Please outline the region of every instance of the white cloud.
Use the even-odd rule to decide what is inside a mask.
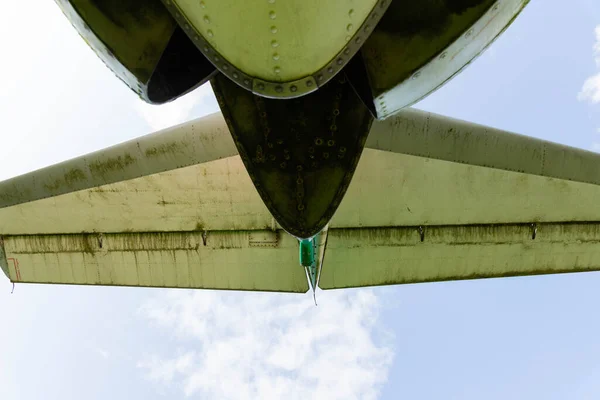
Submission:
[[[102,348],[95,348],[96,353],[101,357],[104,359],[108,359],[110,357],[110,353],[106,350]]]
[[[170,330],[179,344],[185,343],[187,347],[176,355],[163,358],[153,355],[137,364],[154,383],[179,387],[188,396],[197,395],[203,398],[268,399],[277,398],[298,399],[375,399],[385,381],[393,356],[392,349],[378,339],[382,329],[378,321],[379,302],[371,290],[321,292],[319,306],[315,307],[309,296],[252,293],[196,292],[171,291],[165,296],[146,304],[142,309],[143,315],[161,327]]]
[[[195,107],[200,106],[203,115],[209,114],[218,111],[218,105],[210,84],[207,83],[191,92],[169,103],[158,105],[154,105],[148,104],[140,100],[136,102],[135,107],[136,109],[154,131],[167,128],[187,121],[194,117],[193,112]]]
[[[588,101],[594,104],[596,103],[600,103],[600,71],[598,73],[590,77],[585,81],[581,90],[578,95],[578,99],[582,101]],[[594,45],[594,56],[595,62],[597,67],[600,68],[600,24],[595,29],[596,41]]]

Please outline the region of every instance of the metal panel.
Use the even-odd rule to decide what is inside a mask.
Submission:
[[[130,286],[193,288],[290,292],[306,293],[308,286],[304,270],[298,263],[298,250],[297,240],[279,231],[263,231],[259,233],[238,232],[186,232],[127,234],[34,235],[5,237],[4,244],[8,259],[14,262],[9,265],[8,276],[14,282]]]
[[[325,289],[469,279],[590,271],[600,270],[600,223],[566,224],[538,224],[535,230],[529,225],[464,226],[441,226],[424,228],[422,241],[419,231],[413,227],[330,230],[323,268],[321,273],[320,288]]]
[[[255,189],[240,159],[236,157],[205,163],[95,188],[37,201],[0,209],[0,235],[97,232],[143,232],[209,230],[249,230],[274,228],[274,221]]]
[[[600,185],[600,157],[597,153],[566,146],[489,127],[413,109],[407,109],[384,121],[378,121],[373,124],[367,143],[369,148],[434,159],[549,177]]]
[[[469,64],[505,30],[528,2],[528,0],[512,0],[426,1],[394,0],[385,16],[362,48],[362,52],[371,86],[378,119],[384,119],[405,107],[412,105],[440,87]]]
[[[0,183],[0,208],[59,195],[84,189],[91,188],[162,172],[236,155],[237,151],[221,114],[216,113],[206,117],[170,128],[126,142],[36,171],[4,181]]]
[[[171,13],[200,50],[223,74],[242,87],[262,96],[276,98],[293,98],[312,92],[335,76],[360,48],[390,4],[389,0],[337,0],[333,1],[309,0],[289,0],[284,2],[266,1],[255,2],[222,0],[218,1],[174,0],[162,0]],[[244,17],[244,23],[240,23],[240,16]]]

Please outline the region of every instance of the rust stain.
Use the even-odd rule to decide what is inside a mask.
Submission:
[[[81,169],[77,168],[73,168],[64,174],[62,178],[57,178],[54,182],[44,185],[45,189],[51,192],[54,192],[59,190],[64,186],[71,188],[77,183],[86,180],[86,175]]]
[[[173,142],[173,143],[164,144],[150,148],[145,151],[145,155],[148,157],[155,157],[165,155],[169,153],[173,153],[182,152],[186,145],[185,143],[178,144],[180,143]]]
[[[111,173],[117,171],[122,170],[128,166],[136,162],[136,159],[127,153],[126,155],[120,156],[110,158],[104,161],[97,161],[90,163],[89,168],[93,175],[99,175],[103,176],[108,173]]]
[[[21,276],[18,259],[14,258],[7,258],[7,261],[10,262],[12,261],[15,272],[15,281],[21,281]]]

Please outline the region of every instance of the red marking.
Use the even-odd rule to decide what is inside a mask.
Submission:
[[[20,272],[18,259],[14,258],[7,258],[7,261],[12,261],[15,272],[15,277],[16,277],[15,281],[19,281],[21,280],[21,276]]]

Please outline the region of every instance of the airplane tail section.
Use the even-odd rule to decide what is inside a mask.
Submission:
[[[315,239],[309,278],[299,260],[299,243],[277,224],[254,187],[221,116],[214,115],[0,183],[0,267],[12,282],[169,287],[296,292],[304,294],[315,281],[321,289],[600,270],[600,209],[596,206],[600,195],[600,155],[420,111],[408,109],[385,121],[375,121],[348,191],[331,221]]]

